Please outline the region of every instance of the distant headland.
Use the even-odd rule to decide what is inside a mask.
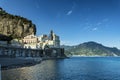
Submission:
[[[88,41],[90,42],[87,42],[73,46],[68,46],[64,45],[60,46],[65,49],[65,54],[67,55],[71,55],[86,56],[113,56],[117,57],[115,56],[120,56],[120,50],[114,47],[107,47],[99,43],[92,41]]]

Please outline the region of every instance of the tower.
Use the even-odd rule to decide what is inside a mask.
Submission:
[[[52,29],[50,32],[50,40],[53,40],[53,34],[54,34]]]

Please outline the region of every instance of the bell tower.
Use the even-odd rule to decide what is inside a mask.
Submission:
[[[50,33],[50,40],[53,40],[53,30],[51,30]]]

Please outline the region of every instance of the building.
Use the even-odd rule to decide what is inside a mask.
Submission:
[[[38,38],[39,42],[40,41],[41,48],[43,49],[47,47],[50,48],[59,48],[60,47],[60,43],[59,36],[58,36],[51,30],[49,35],[43,35],[39,37]]]
[[[22,47],[26,48],[37,49],[39,48],[38,42],[38,40],[37,36],[36,36],[32,34],[33,35],[29,35],[23,38],[22,42],[24,46]]]
[[[44,34],[38,37],[34,35],[31,35],[24,37],[22,41],[23,41],[24,47],[25,48],[38,49],[52,48],[60,48],[60,43],[59,36],[58,36],[51,30],[49,35]]]
[[[32,34],[33,35],[29,35],[23,38],[23,43],[27,44],[34,43],[38,43],[38,39],[37,36],[36,36]]]
[[[38,38],[39,41],[46,42],[44,41],[48,40],[48,36],[45,34],[44,34],[39,37]]]
[[[48,44],[50,47],[54,47],[59,48],[60,47],[60,43],[59,36],[58,36],[52,31],[51,30],[49,37],[51,39],[48,40]]]

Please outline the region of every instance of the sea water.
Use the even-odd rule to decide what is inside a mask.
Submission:
[[[32,66],[19,68],[6,70],[2,70],[2,80],[120,80],[120,57],[73,57],[65,59],[47,60],[43,61],[39,64]]]

